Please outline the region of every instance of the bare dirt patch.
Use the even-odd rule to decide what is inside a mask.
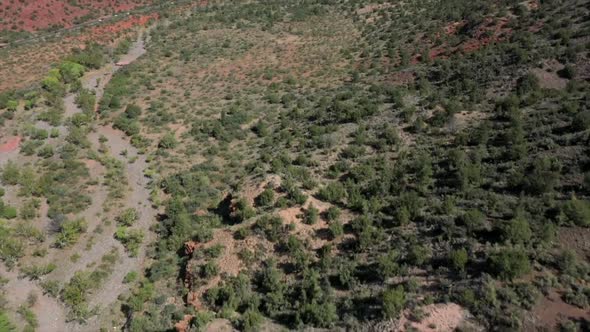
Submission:
[[[465,320],[468,315],[467,311],[462,307],[454,303],[439,304],[432,304],[420,308],[426,317],[419,322],[409,320],[409,312],[404,313],[398,324],[399,328],[399,331],[408,331],[412,329],[425,332],[431,331],[444,332],[451,332],[456,330]]]
[[[539,79],[539,83],[542,88],[549,89],[553,89],[562,90],[566,88],[568,80],[560,77],[557,73],[561,70],[564,66],[555,60],[551,60],[543,63],[541,68],[535,68],[531,70],[531,73]]]
[[[529,328],[537,330],[541,328],[548,328],[548,330],[556,330],[559,323],[567,319],[581,320],[583,321],[590,322],[590,311],[565,303],[556,291],[552,291],[550,294],[542,298],[532,310],[532,316],[527,318],[525,322],[525,330]]]
[[[561,246],[567,249],[572,250],[578,254],[580,258],[589,259],[590,257],[590,229],[581,227],[561,227],[558,232],[558,236],[559,242]]]

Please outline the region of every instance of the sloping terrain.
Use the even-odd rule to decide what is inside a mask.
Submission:
[[[7,0],[0,3],[0,30],[26,31],[31,32],[51,28],[55,29],[60,28],[67,28],[86,21],[121,12],[125,12],[140,7],[151,4],[151,0],[105,0],[101,1],[85,0],[68,1],[54,0]]]
[[[0,156],[2,199],[0,218],[0,256],[6,301],[0,301],[0,322],[30,329],[161,331],[278,331],[282,330],[423,331],[584,331],[590,329],[590,157],[590,10],[588,0],[542,1],[465,1],[278,0],[274,1],[219,1],[160,13],[148,30],[132,31],[114,43],[88,44],[81,50],[67,51],[28,89],[0,94]],[[48,325],[43,306],[56,306],[58,325]],[[10,298],[17,287],[32,288],[33,293]]]

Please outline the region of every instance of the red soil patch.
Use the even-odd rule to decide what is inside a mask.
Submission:
[[[5,153],[15,151],[19,146],[22,139],[19,135],[15,137],[11,138],[4,143],[5,144],[0,145],[0,153]]]
[[[152,13],[148,15],[133,16],[117,22],[110,24],[93,27],[88,32],[68,39],[68,40],[80,42],[82,43],[91,41],[102,42],[108,42],[118,35],[129,31],[139,26],[146,26],[153,20],[157,20],[160,16],[156,13]]]
[[[88,0],[78,0],[76,4],[72,2],[60,0],[21,0],[13,2],[4,0],[0,5],[0,30],[4,29],[23,30],[31,32],[55,26],[59,26],[68,28],[85,20],[98,17],[123,11],[127,11],[151,3],[151,0],[104,0],[100,1]]]

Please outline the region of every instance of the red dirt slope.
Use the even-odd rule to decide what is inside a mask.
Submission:
[[[105,15],[129,10],[152,3],[151,0],[101,0],[103,1],[89,0],[7,0],[0,2],[0,30],[23,30],[31,32],[56,26],[63,27],[70,27],[76,23],[80,23],[86,20],[99,17]]]

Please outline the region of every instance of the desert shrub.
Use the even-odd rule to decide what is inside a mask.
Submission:
[[[406,300],[405,290],[404,290],[403,286],[398,286],[395,288],[391,288],[384,291],[382,297],[382,306],[383,314],[386,318],[390,318],[397,319],[405,306]]]
[[[75,101],[78,106],[84,112],[88,114],[92,114],[94,113],[94,109],[96,102],[96,98],[94,93],[90,90],[85,89],[81,89],[76,97]]]
[[[238,199],[234,206],[234,210],[231,214],[231,216],[234,222],[239,223],[240,223],[249,219],[255,216],[255,211],[245,199],[241,198],[242,199]]]
[[[503,227],[503,237],[505,241],[508,241],[514,244],[528,244],[532,237],[532,231],[530,227],[529,222],[521,212],[518,212],[516,217],[506,223]]]
[[[584,200],[579,200],[576,196],[572,196],[570,200],[563,205],[562,210],[566,217],[568,221],[576,225],[586,227],[590,225],[590,203]]]
[[[37,150],[37,156],[47,159],[47,158],[51,158],[55,153],[53,146],[51,145],[46,144]]]
[[[554,187],[559,183],[559,172],[561,167],[559,163],[556,159],[540,158],[535,160],[532,166],[532,170],[528,172],[524,180],[524,187],[530,192],[534,194],[540,194],[553,191]]]
[[[53,68],[55,69],[50,70],[47,76],[43,79],[42,84],[43,88],[48,91],[48,92],[57,96],[61,96],[65,94],[65,87],[62,82],[62,78],[61,74],[57,68]]]
[[[14,235],[14,231],[0,218],[0,258],[9,268],[13,267],[20,258],[24,256],[25,247],[25,243],[20,239]]]
[[[138,106],[134,104],[128,104],[124,112],[125,116],[129,119],[136,119],[140,117],[142,113],[142,109]]]
[[[263,323],[264,319],[263,315],[257,310],[253,309],[250,309],[243,313],[239,322],[240,328],[241,330],[246,332],[253,331],[258,331]]]
[[[77,220],[67,221],[63,222],[59,227],[59,231],[56,237],[55,244],[58,248],[64,248],[76,243],[81,234],[86,231],[87,227],[87,222],[83,219],[75,219]]]
[[[220,309],[234,311],[240,309],[245,311],[249,309],[255,309],[257,306],[258,299],[252,291],[249,277],[245,273],[241,273],[237,276],[228,278],[223,283],[216,287],[209,289],[205,295],[205,299],[213,306]]]
[[[139,215],[136,209],[132,208],[127,208],[129,209],[126,209],[116,218],[118,223],[122,224],[124,226],[131,226],[139,219]]]
[[[25,326],[25,330],[29,330],[34,331],[39,325],[38,320],[34,312],[29,308],[24,305],[20,305],[17,311],[26,322],[29,325]]]
[[[539,88],[539,80],[534,74],[530,73],[529,73],[518,79],[517,83],[517,87],[516,89],[518,94],[520,95],[524,95],[533,92],[537,91]]]
[[[16,326],[11,322],[5,312],[1,311],[0,312],[0,331],[7,332],[16,332],[17,330]]]
[[[44,294],[47,294],[55,298],[59,296],[60,290],[60,286],[58,281],[52,280],[45,280],[39,283],[42,288]]]
[[[379,257],[378,262],[378,272],[381,279],[385,281],[389,278],[396,276],[400,271],[400,264],[399,266],[400,255],[398,251],[394,250],[390,250],[387,254]]]
[[[330,222],[336,221],[340,218],[341,212],[341,210],[336,207],[332,206],[331,206],[325,211],[324,215],[325,219]]]
[[[178,143],[173,133],[169,132],[164,135],[158,144],[158,147],[164,149],[171,149],[175,148]]]
[[[339,182],[331,182],[319,190],[318,195],[320,199],[333,203],[341,203],[342,199],[344,199],[346,192],[345,188],[343,184]]]
[[[0,217],[7,219],[13,219],[17,217],[17,209],[14,207],[6,205],[1,201],[0,202]]]
[[[518,249],[503,249],[489,257],[489,263],[493,272],[502,279],[511,280],[524,275],[530,272],[531,268],[530,261],[525,251]]]
[[[580,131],[589,129],[590,127],[590,112],[589,110],[585,110],[577,113],[572,119],[572,127],[575,129]]]
[[[11,160],[9,160],[3,168],[2,170],[2,174],[1,179],[3,184],[10,185],[15,185],[18,183],[20,176],[20,167],[15,163]]]
[[[121,242],[126,249],[130,254],[132,256],[136,256],[144,237],[143,231],[139,229],[131,229],[125,226],[119,226],[115,233],[115,238]]]
[[[134,271],[132,271],[128,273],[124,276],[123,283],[128,284],[128,283],[132,283],[137,280],[139,276],[138,272]]]
[[[122,131],[127,135],[130,136],[134,136],[139,134],[140,132],[140,127],[138,122],[128,118],[124,116],[120,116],[116,118],[114,122],[113,127]]]
[[[576,75],[576,71],[574,67],[572,65],[568,64],[563,68],[563,69],[558,72],[559,75],[564,78],[569,79],[574,79]]]
[[[210,261],[205,264],[201,266],[200,265],[200,270],[199,274],[201,278],[208,279],[212,278],[217,275],[219,274],[219,268],[217,264],[213,261]]]
[[[463,271],[469,259],[467,251],[463,248],[460,249],[452,250],[449,255],[449,259],[453,267],[454,268],[459,271]]]
[[[41,278],[41,277],[50,273],[57,267],[54,263],[47,263],[49,264],[41,265],[34,265],[28,266],[21,268],[21,273],[23,273],[28,278],[33,280],[37,280]]]
[[[472,233],[480,230],[484,227],[485,223],[485,215],[480,211],[475,209],[471,209],[464,214],[461,218],[462,223],[464,224],[468,232]]]
[[[310,204],[306,210],[304,211],[304,215],[303,222],[307,224],[312,225],[316,223],[318,221],[319,217],[319,210],[312,205],[314,204]]]
[[[72,63],[74,63],[95,69],[99,68],[103,65],[105,61],[104,52],[104,47],[97,43],[92,42],[85,45],[84,49],[74,49],[73,54],[70,55],[67,60]]]
[[[271,206],[274,202],[275,197],[274,190],[270,188],[266,188],[261,194],[256,197],[256,204],[261,207],[266,207]]]
[[[411,246],[410,246],[408,254],[408,259],[410,263],[417,265],[422,265],[430,258],[431,254],[431,250],[425,246],[423,245],[419,245],[415,244]]]

